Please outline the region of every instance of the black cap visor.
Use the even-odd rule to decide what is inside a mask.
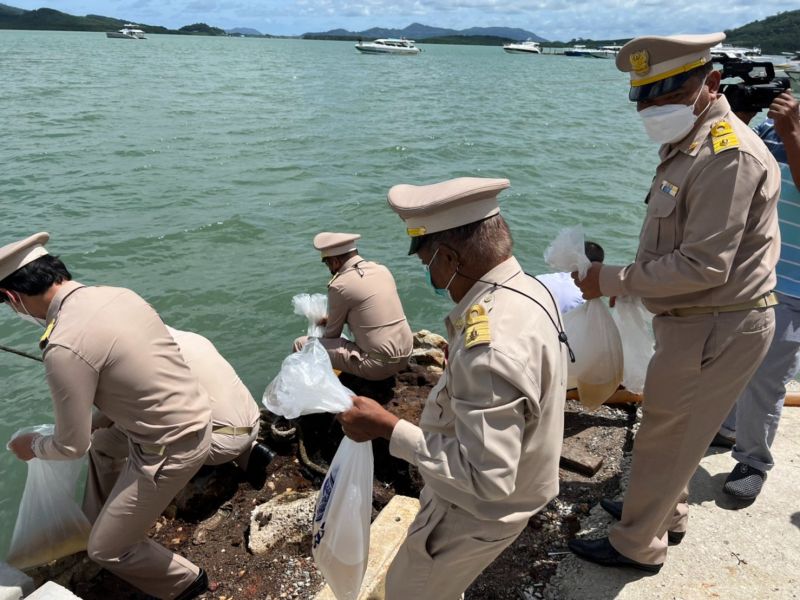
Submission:
[[[410,247],[407,255],[412,255],[416,254],[420,247],[422,242],[422,236],[418,236],[416,237],[412,237]]]
[[[629,100],[635,102],[652,100],[658,97],[675,91],[681,87],[695,72],[694,68],[693,70],[675,75],[652,83],[640,86],[631,86],[629,93]]]

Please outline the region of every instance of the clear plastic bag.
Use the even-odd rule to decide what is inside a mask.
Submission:
[[[590,301],[564,315],[564,326],[571,347],[575,356],[575,363],[568,362],[568,387],[577,387],[581,403],[588,408],[595,409],[608,399],[617,389],[623,377],[623,351],[619,332],[607,306],[602,299],[597,298]]]
[[[647,368],[654,352],[654,339],[652,331],[652,315],[644,306],[639,298],[631,297],[618,297],[612,313],[620,334],[622,344],[624,365],[623,372],[622,385],[631,392],[639,394],[643,392]]]
[[[310,337],[322,337],[325,331],[325,327],[316,324],[322,319],[327,317],[327,296],[323,294],[308,294],[305,293],[296,295],[292,299],[294,313],[308,318],[308,326],[307,335]]]
[[[263,395],[262,401],[265,407],[272,412],[288,419],[293,419],[303,415],[324,412],[338,413],[349,409],[352,405],[352,393],[340,383],[333,370],[327,351],[316,338],[310,338],[301,351],[291,354],[284,359],[279,373],[267,387]]]
[[[585,242],[582,226],[578,226],[562,229],[544,252],[544,258],[548,265],[559,272],[578,272],[579,279],[583,279],[592,263],[585,254]]]
[[[373,458],[371,442],[357,443],[345,437],[337,450],[318,496],[312,532],[312,553],[319,569],[338,600],[357,600],[367,565],[372,501]]]
[[[28,473],[6,562],[19,569],[31,568],[86,549],[91,526],[75,499],[76,484],[87,459],[52,461],[33,458],[27,462]],[[35,432],[44,435],[53,435],[54,425],[42,425],[23,429],[16,432],[12,439],[22,434]]]

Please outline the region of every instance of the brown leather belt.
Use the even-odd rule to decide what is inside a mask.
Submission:
[[[693,307],[679,308],[661,313],[666,316],[682,317],[709,314],[715,314],[750,310],[758,308],[766,308],[774,306],[778,304],[778,299],[774,293],[769,293],[754,300],[736,304],[723,306]]]

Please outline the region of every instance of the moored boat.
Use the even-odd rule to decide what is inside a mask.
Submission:
[[[503,50],[508,53],[525,54],[541,54],[541,48],[539,43],[529,39],[523,42],[516,42],[503,45]]]
[[[359,52],[367,54],[388,54],[411,55],[420,53],[421,49],[415,46],[414,40],[408,40],[404,38],[397,39],[391,38],[384,38],[382,39],[377,39],[371,42],[358,42],[355,47]]]
[[[107,32],[106,34],[107,38],[126,39],[146,39],[144,31],[140,29],[134,24],[125,24],[123,28],[115,32]]]

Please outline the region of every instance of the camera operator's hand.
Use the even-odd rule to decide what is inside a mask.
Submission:
[[[785,91],[774,100],[770,106],[767,115],[769,118],[773,119],[776,133],[785,142],[790,137],[800,135],[800,119],[799,104],[790,91]]]

